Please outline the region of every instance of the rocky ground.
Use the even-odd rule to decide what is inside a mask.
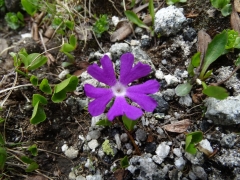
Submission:
[[[73,52],[75,59],[74,65],[64,68],[60,65],[68,59],[58,48],[50,51],[55,61],[38,69],[32,73],[40,79],[47,78],[52,85],[61,82],[67,73],[78,75],[79,81],[77,89],[72,93],[68,93],[66,100],[61,103],[49,102],[45,109],[47,120],[37,125],[33,125],[29,123],[32,113],[31,98],[34,93],[40,93],[39,88],[29,85],[29,80],[14,71],[13,59],[8,53],[13,52],[17,53],[21,48],[26,48],[28,53],[41,53],[45,51],[41,42],[33,40],[33,37],[26,37],[22,35],[29,35],[34,21],[25,13],[25,26],[15,31],[8,28],[2,15],[0,21],[0,93],[2,109],[1,116],[5,121],[0,124],[1,133],[6,143],[8,156],[6,163],[1,175],[1,179],[36,179],[83,180],[120,179],[153,180],[167,179],[202,180],[240,180],[240,141],[239,137],[240,111],[240,84],[238,71],[223,85],[228,91],[230,95],[227,99],[221,101],[201,95],[201,86],[195,86],[189,95],[178,97],[175,92],[176,86],[188,78],[187,67],[193,54],[197,52],[199,38],[198,34],[202,29],[212,38],[225,29],[232,29],[233,24],[240,24],[238,21],[231,22],[230,16],[223,17],[221,12],[212,7],[210,1],[198,0],[189,0],[185,3],[179,3],[174,6],[169,6],[163,1],[153,1],[156,9],[155,28],[156,37],[151,37],[149,32],[144,29],[133,25],[133,31],[119,41],[112,40],[111,34],[115,31],[115,25],[116,19],[126,19],[121,3],[117,1],[95,0],[91,2],[91,14],[107,14],[110,24],[110,30],[96,40],[93,35],[84,41],[75,29],[75,32],[78,36],[78,48]],[[150,65],[152,69],[151,74],[141,80],[156,79],[161,85],[160,91],[153,95],[158,104],[153,113],[145,113],[130,134],[142,153],[138,154],[122,125],[117,121],[111,126],[106,127],[94,125],[97,121],[107,118],[105,114],[93,118],[86,109],[90,100],[84,93],[83,85],[87,83],[98,85],[99,83],[85,72],[88,65],[99,61],[104,54],[108,53],[118,70],[120,56],[127,51],[133,53],[136,62],[140,62]],[[234,61],[239,52],[236,51],[230,55],[221,56],[216,62],[212,64],[213,74],[207,82],[217,82],[229,76],[234,68]],[[209,151],[210,155],[199,150],[193,155],[185,151],[185,133],[202,130],[203,136],[202,146]],[[36,161],[39,165],[38,170],[30,173],[25,172],[26,165],[18,158],[24,154],[27,155]],[[47,49],[58,47],[62,44],[61,35],[56,35],[45,44]],[[26,149],[34,143],[38,148],[38,155],[34,158]],[[113,153],[107,154],[103,147],[104,141],[108,139]],[[128,168],[121,168],[120,161],[124,156],[128,156],[129,164]],[[146,8],[137,13],[142,17],[149,13]],[[181,122],[185,132],[179,132],[180,126],[175,124]],[[5,91],[5,89],[21,85],[24,86],[11,90]],[[168,29],[166,24],[170,23],[174,28]],[[136,7],[145,4],[140,2]],[[169,128],[175,128],[172,132]],[[161,37],[157,36],[161,32]]]

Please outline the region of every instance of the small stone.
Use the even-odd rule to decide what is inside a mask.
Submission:
[[[94,130],[89,132],[88,133],[88,137],[89,135],[91,139],[98,139],[100,137],[101,133],[99,130]]]
[[[127,142],[128,140],[128,135],[126,133],[122,133],[124,134],[121,134],[120,138],[122,142]]]
[[[69,175],[69,180],[76,180],[76,176],[74,172],[70,172]]]
[[[61,147],[62,151],[63,152],[64,152],[68,149],[68,145],[66,144],[65,144]]]
[[[163,143],[159,144],[155,152],[156,152],[157,155],[163,159],[166,158],[170,151],[170,146],[167,145],[166,142],[161,142]]]
[[[86,180],[103,180],[102,175],[87,175],[86,178]]]
[[[185,166],[186,162],[181,156],[180,158],[176,158],[174,162],[175,165],[178,170],[183,170]]]
[[[65,79],[63,78],[67,77],[65,76],[71,72],[67,69],[63,70],[58,76],[59,79]]]
[[[166,89],[166,90],[162,92],[163,96],[163,98],[167,101],[173,100],[173,99],[175,95],[175,90],[173,89]]]
[[[161,62],[163,65],[167,65],[167,63],[166,59],[162,59],[164,60],[161,60]]]
[[[179,81],[175,76],[168,74],[169,75],[165,75],[164,78],[167,83],[168,86],[176,85],[180,82]]]
[[[155,163],[160,164],[162,163],[164,159],[158,156],[159,155],[154,155],[152,158]]]
[[[99,145],[98,141],[95,139],[94,139],[89,142],[88,143],[88,147],[93,150],[95,150]]]
[[[81,176],[77,176],[76,179],[77,180],[86,180],[86,178],[80,175]]]
[[[155,76],[156,78],[161,80],[164,79],[164,75],[162,71],[161,70],[157,70],[155,73]]]
[[[183,39],[186,41],[192,41],[196,38],[197,34],[195,30],[193,28],[189,27],[190,28],[184,29],[183,34]]]
[[[160,120],[164,119],[165,115],[164,113],[154,113],[153,115],[156,119]]]
[[[147,137],[147,135],[145,131],[141,129],[139,129],[135,132],[136,136],[136,140],[137,139],[141,141],[145,141]]]
[[[154,111],[154,113],[162,113],[166,112],[169,108],[169,106],[168,102],[165,101],[162,96],[156,95],[151,95],[152,98],[156,100],[157,104],[157,106]]]
[[[123,54],[127,52],[130,52],[130,46],[126,43],[116,43],[114,44],[113,44],[109,50],[109,51],[112,55],[113,57],[117,59],[118,58]]]
[[[68,158],[73,159],[77,157],[79,152],[79,151],[71,146],[71,147],[64,152],[64,153]]]
[[[194,173],[199,179],[203,180],[207,180],[207,178],[208,180],[207,175],[204,169],[200,166],[193,166],[192,169]]]
[[[173,152],[177,157],[182,157],[182,153],[180,148],[175,148],[174,147]]]
[[[187,152],[186,151],[184,155],[186,158],[187,159],[193,164],[196,165],[202,165],[204,162],[204,157],[202,152],[196,151],[198,152],[194,155],[191,154]]]
[[[192,99],[188,93],[186,96],[184,96],[180,97],[179,101],[179,105],[180,104],[184,106],[190,107],[192,104]]]
[[[145,35],[144,34],[141,38],[141,47],[145,48],[150,47],[151,43],[151,38],[149,36]]]
[[[147,142],[145,146],[145,150],[148,154],[149,153],[153,154],[155,152],[156,148],[156,143],[154,142]]]
[[[234,149],[230,149],[226,150],[227,149],[222,149],[221,152],[221,156],[217,156],[216,159],[217,163],[221,163],[219,164],[228,168],[239,167],[240,167],[240,155],[238,151],[239,150]]]
[[[119,21],[119,17],[115,16],[112,16],[112,21],[115,27],[116,27]]]
[[[231,134],[224,135],[220,142],[222,146],[232,148],[234,145],[236,141],[236,135],[231,133]]]
[[[209,141],[206,139],[203,140],[199,142],[199,146],[200,146],[204,149],[208,151],[209,153],[213,153],[213,150],[211,146]]]

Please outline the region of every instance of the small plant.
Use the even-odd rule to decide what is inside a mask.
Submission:
[[[223,87],[217,86],[221,83],[219,83],[207,85],[205,81],[207,79],[211,76],[212,72],[212,70],[208,70],[209,66],[214,62],[222,55],[232,51],[235,48],[240,48],[240,40],[239,35],[236,31],[232,30],[224,30],[223,32],[215,36],[211,42],[209,44],[204,58],[202,64],[201,62],[200,56],[200,52],[197,52],[192,58],[188,68],[188,72],[191,79],[187,82],[183,84],[178,85],[175,89],[177,95],[180,96],[184,96],[188,94],[191,90],[194,84],[196,83],[202,85],[204,94],[210,97],[213,97],[220,100],[224,99],[228,97],[228,93]],[[238,69],[240,65],[240,61],[239,63],[240,58],[238,58],[235,63],[236,67],[236,69]],[[200,66],[201,63],[202,65]]]
[[[123,169],[127,168],[129,165],[128,157],[126,156],[120,160],[120,167]]]
[[[196,146],[201,140],[202,142],[203,137],[203,133],[200,131],[196,131],[191,133],[186,134],[185,147],[185,151],[189,153],[194,155],[195,153],[196,155],[197,150]]]
[[[40,1],[38,0],[21,0],[21,3],[24,9],[29,15],[33,16],[40,8]]]
[[[151,27],[148,27],[143,21],[138,18],[137,14],[132,11],[128,10],[124,11],[124,12],[126,16],[129,20],[130,21],[138,26],[146,29],[151,32],[152,37],[154,35],[154,31],[153,28],[152,28],[154,26],[154,22],[155,14],[154,9],[153,0],[149,0],[149,4],[148,9],[152,19],[152,27]]]
[[[111,155],[114,156],[113,148],[112,148],[110,143],[109,140],[106,139],[103,143],[102,145],[103,153],[104,151],[107,155]]]
[[[6,21],[8,26],[12,29],[15,30],[24,25],[24,19],[23,15],[19,12],[17,14],[12,12],[8,12],[5,16],[5,21]]]
[[[178,3],[184,3],[188,1],[186,0],[166,0],[166,2],[168,5],[172,5]]]
[[[232,6],[230,2],[230,0],[209,0],[211,1],[211,5],[217,9],[219,9],[221,12],[223,16],[227,16],[231,14],[232,10]]]
[[[98,38],[100,38],[102,34],[103,33],[107,31],[108,31],[109,27],[109,24],[108,19],[106,14],[102,14],[104,15],[100,15],[99,19],[95,22],[93,26],[93,30]]]

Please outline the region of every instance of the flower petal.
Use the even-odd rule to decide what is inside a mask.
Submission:
[[[136,107],[129,105],[124,97],[116,97],[113,105],[110,109],[107,114],[108,119],[111,121],[117,116],[120,116],[125,114],[129,119],[135,120],[142,116],[143,113],[142,110]]]
[[[129,74],[132,68],[134,62],[134,58],[133,54],[129,53],[127,53],[123,54],[120,58],[120,82],[128,76],[129,76]]]
[[[91,98],[99,98],[103,96],[105,96],[109,94],[112,94],[113,97],[113,94],[111,89],[101,88],[97,88],[90,84],[86,84],[84,85],[84,89],[86,96],[87,96]]]
[[[127,85],[131,82],[135,80],[145,76],[149,74],[151,72],[151,68],[149,65],[140,63],[140,62],[133,67],[132,67],[134,60],[134,56],[130,53],[126,53],[122,55],[120,59],[121,60],[120,71],[120,82],[125,85]]]
[[[114,95],[108,93],[103,96],[98,98],[97,98],[91,102],[89,103],[88,108],[89,111],[92,116],[97,116],[103,113],[107,105],[112,98],[113,96]]]
[[[145,82],[145,83],[137,85],[134,85],[127,88],[127,94],[128,92],[131,93],[135,93],[150,94],[155,93],[159,90],[160,86],[159,82],[155,80],[149,80]]]
[[[157,102],[152,98],[145,94],[138,93],[128,92],[127,94],[127,98],[128,96],[132,101],[137,103],[141,108],[148,112],[153,112],[157,105]]]
[[[110,86],[113,86],[117,82],[115,74],[113,67],[113,63],[112,62],[106,54],[101,60],[102,68],[101,68],[96,64],[94,64],[88,67],[87,72],[93,77],[99,81],[106,84]]]

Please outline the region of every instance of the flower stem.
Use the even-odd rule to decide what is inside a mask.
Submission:
[[[122,127],[125,132],[128,136],[132,143],[135,149],[135,154],[137,155],[141,155],[141,152],[139,148],[135,142],[135,141],[130,132],[127,130],[122,122],[122,120],[121,122],[119,118],[117,118],[117,119],[119,123]]]

